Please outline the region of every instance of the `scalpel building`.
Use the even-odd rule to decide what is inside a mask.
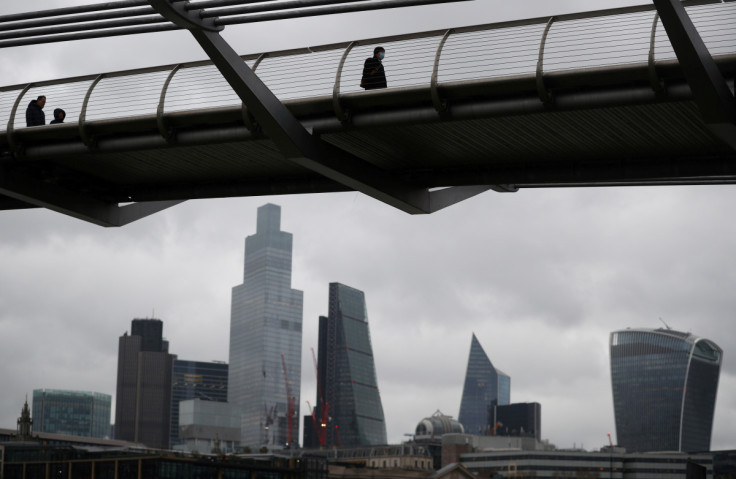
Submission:
[[[680,332],[669,329],[627,329],[611,333],[610,338],[611,375],[618,444],[631,452],[666,451],[696,452],[709,450],[718,382],[723,350],[713,342],[690,333]]]

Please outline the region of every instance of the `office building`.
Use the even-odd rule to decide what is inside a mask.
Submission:
[[[541,441],[541,405],[538,403],[516,403],[500,406],[496,405],[492,406],[491,434],[500,436],[533,437]]]
[[[162,338],[163,322],[157,319],[133,319],[131,335],[125,334],[119,338],[119,345],[115,423],[115,439],[142,443],[151,448],[169,448],[173,360],[174,356],[168,353],[168,342]]]
[[[458,461],[477,477],[508,477],[545,479],[568,478],[591,478],[636,479],[646,478],[659,479],[679,479],[695,477],[713,478],[713,455],[709,453],[694,454],[674,453],[629,453],[617,451],[586,452],[511,450],[501,449],[497,451],[490,450],[461,454]],[[692,476],[687,473],[695,469],[702,469],[702,476]]]
[[[32,412],[36,432],[54,433],[66,435],[99,438],[108,438],[110,431],[111,407],[111,396],[106,394],[91,392],[45,389],[37,389],[33,391]]]
[[[177,436],[180,442],[172,448],[189,452],[196,451],[203,453],[221,453],[226,454],[235,452],[239,449],[241,416],[239,407],[225,402],[191,399],[180,402],[179,408],[178,431]]]
[[[346,447],[386,444],[386,427],[383,409],[378,387],[364,292],[338,283],[330,283],[329,288],[329,316],[319,318],[318,375],[318,389],[323,396],[317,398],[316,415],[319,424],[318,433],[324,434],[317,439],[320,445]]]
[[[618,445],[631,452],[666,451],[698,452],[709,451],[719,375],[723,351],[714,342],[688,333],[665,329],[628,329],[610,333],[611,378]]]
[[[493,405],[506,405],[510,403],[510,376],[495,368],[478,341],[477,337],[473,333],[458,419],[463,426],[466,434],[488,435],[493,427],[490,423],[492,419],[488,416]]]
[[[229,361],[228,402],[240,406],[242,414],[241,433],[241,446],[248,447],[267,445],[281,447],[298,441],[300,393],[303,292],[291,288],[292,253],[292,234],[280,230],[280,206],[268,204],[258,208],[256,234],[247,237],[245,241],[245,259],[243,283],[233,288],[232,295]]]
[[[173,365],[171,415],[170,444],[172,448],[179,443],[179,426],[180,402],[185,400],[200,399],[207,401],[226,402],[227,398],[228,364],[223,362],[211,362],[191,361],[175,359]]]

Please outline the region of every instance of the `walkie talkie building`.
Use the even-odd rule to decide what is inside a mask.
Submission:
[[[722,358],[722,349],[713,342],[690,333],[680,332],[669,329],[627,329],[611,333],[610,344],[611,375],[618,445],[626,448],[628,452],[671,451],[693,452],[709,451],[719,375]]]

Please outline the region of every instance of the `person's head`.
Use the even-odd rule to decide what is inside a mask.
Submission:
[[[36,102],[39,107],[42,108],[45,106],[46,101],[46,97],[42,95],[40,96],[38,96]]]
[[[383,59],[385,55],[385,50],[384,48],[379,46],[374,49],[374,57],[378,59]]]
[[[54,110],[54,117],[55,119],[63,122],[63,121],[65,118],[65,111],[59,108],[58,108]]]

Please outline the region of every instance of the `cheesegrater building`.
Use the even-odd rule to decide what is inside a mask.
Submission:
[[[494,405],[508,405],[510,401],[510,376],[495,368],[480,344],[477,338],[473,333],[458,419],[463,426],[466,434],[484,435],[489,433],[494,426],[490,422]]]
[[[329,283],[329,317],[319,317],[318,392],[316,415],[318,422],[324,422],[326,427],[317,427],[317,434],[322,434],[318,441],[326,446],[348,447],[386,444],[387,440],[384,414],[378,386],[369,328],[364,292],[339,283]]]
[[[631,452],[666,451],[696,452],[709,451],[719,374],[722,358],[722,349],[713,342],[688,333],[665,329],[628,329],[610,333],[610,346],[611,377],[618,444]]]
[[[257,209],[257,232],[245,239],[245,259],[243,284],[233,287],[232,293],[228,383],[228,402],[240,406],[242,413],[240,445],[245,447],[262,446],[284,447],[298,441],[300,390],[303,292],[291,288],[292,252],[292,234],[280,230],[281,209],[278,205],[267,204]]]

